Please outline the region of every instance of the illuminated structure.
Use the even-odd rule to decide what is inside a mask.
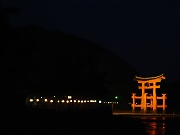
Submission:
[[[165,78],[164,74],[161,74],[161,75],[154,77],[147,77],[145,78],[141,77],[137,77],[136,75],[135,79],[137,82],[141,84],[142,85],[137,87],[142,90],[142,95],[140,96],[136,96],[136,93],[132,93],[132,101],[133,99],[132,106],[132,110],[134,113],[135,109],[135,108],[140,107],[142,112],[147,112],[147,108],[150,108],[154,114],[157,110],[157,108],[162,108],[164,113],[167,106],[165,102],[166,98],[167,100],[166,94],[162,94],[161,98],[160,96],[159,98],[156,94],[156,89],[161,87],[159,86],[161,85],[157,85],[158,82],[161,82],[162,79],[166,79]],[[157,100],[158,100],[161,99],[162,101],[162,105],[157,105]],[[136,104],[136,103],[135,99],[139,99],[141,100],[141,104]],[[146,90],[152,90],[152,94],[146,93],[145,89]],[[148,99],[150,102],[149,104],[147,101]]]

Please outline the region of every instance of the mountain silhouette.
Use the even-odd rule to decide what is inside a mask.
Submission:
[[[128,96],[130,97],[133,85],[133,78],[137,73],[127,62],[109,50],[99,45],[93,43],[87,40],[70,35],[60,32],[48,31],[40,27],[31,25],[31,26],[17,28],[13,30],[7,34],[5,34],[2,42],[1,57],[2,61],[1,65],[1,69],[2,73],[1,80],[2,83],[1,88],[4,91],[26,91],[30,93],[42,94],[66,94],[86,96],[98,96],[98,97],[119,95],[122,99]]]

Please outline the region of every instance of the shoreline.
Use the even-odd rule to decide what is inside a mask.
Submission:
[[[128,113],[124,112],[122,113],[120,112],[113,112],[112,115],[128,116],[149,116],[149,117],[153,116],[154,118],[154,116],[159,117],[180,117],[180,114],[176,114],[174,113],[170,114],[156,113],[136,113],[126,112]]]

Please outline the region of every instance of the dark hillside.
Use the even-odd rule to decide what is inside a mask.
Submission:
[[[88,96],[110,96],[119,95],[122,100],[129,98],[133,89],[133,79],[137,72],[125,61],[117,56],[112,52],[104,48],[99,45],[94,44],[84,39],[65,34],[64,33],[47,31],[39,27],[35,26],[30,26],[28,27],[17,28],[6,34],[5,33],[1,45],[1,69],[2,73],[1,78],[2,85],[1,86],[2,91],[26,91],[30,93],[62,94],[66,94]]]

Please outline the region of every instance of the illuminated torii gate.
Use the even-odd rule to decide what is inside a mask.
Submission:
[[[136,107],[140,107],[143,112],[146,112],[147,111],[147,107],[150,107],[153,111],[154,112],[158,111],[157,110],[157,108],[162,108],[164,112],[166,110],[164,109],[168,106],[165,103],[165,99],[167,99],[166,94],[162,94],[162,96],[161,97],[157,97],[156,94],[156,89],[161,87],[159,86],[161,85],[157,85],[156,83],[161,82],[162,79],[166,79],[165,78],[164,74],[161,74],[161,75],[154,77],[147,77],[145,78],[141,77],[137,77],[136,75],[135,80],[142,85],[138,87],[138,88],[142,90],[142,95],[140,96],[136,96],[136,93],[132,93],[132,97],[133,101],[132,106],[132,111],[134,112]],[[146,89],[150,89],[153,90],[153,94],[149,95],[145,91]],[[158,99],[162,99],[163,101],[162,105],[157,105],[157,101]],[[138,106],[135,102],[135,99],[139,99],[141,100],[141,104],[139,105]],[[151,100],[150,101],[150,105],[147,104],[147,99]]]

